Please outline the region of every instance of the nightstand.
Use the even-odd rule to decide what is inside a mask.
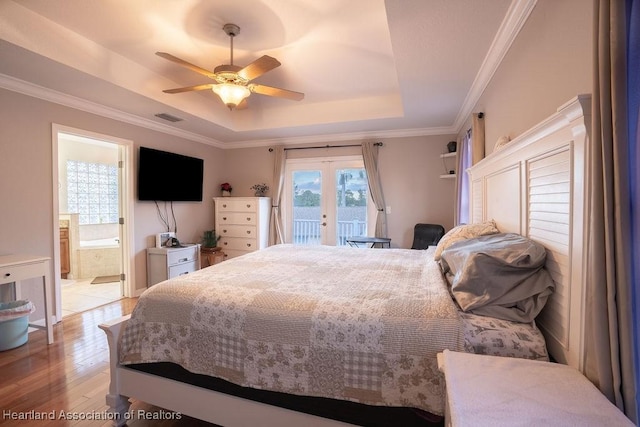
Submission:
[[[481,355],[445,350],[437,355],[439,369],[444,373],[446,392],[445,426],[468,426],[487,427],[523,425],[532,426],[559,425],[568,426],[633,426],[630,420],[599,391],[586,377],[573,367],[556,363],[508,357]]]
[[[178,247],[147,248],[147,279],[148,287],[168,279],[193,272],[200,268],[200,244],[191,244]]]

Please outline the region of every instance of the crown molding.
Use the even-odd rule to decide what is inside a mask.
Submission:
[[[329,141],[334,142],[361,141],[365,140],[428,136],[439,135],[456,135],[456,130],[451,126],[447,127],[441,127],[380,131],[359,132],[336,134],[327,134],[298,137],[275,138],[271,139],[239,141],[226,143],[223,148],[232,149],[262,147],[276,145],[282,145],[286,146],[325,143]]]
[[[100,116],[149,129],[193,141],[209,145],[220,148],[224,148],[225,144],[217,140],[200,135],[195,133],[182,130],[138,116],[67,94],[37,85],[0,73],[0,87],[9,90],[33,97]]]
[[[455,133],[459,133],[482,95],[511,46],[517,36],[523,27],[536,4],[538,0],[513,0],[480,68],[463,103],[456,119],[452,127],[456,129]]]
[[[109,107],[28,82],[0,73],[0,87],[9,90],[57,104],[160,132],[223,149],[233,149],[259,147],[279,144],[288,145],[310,144],[330,141],[347,141],[386,138],[394,138],[452,134],[456,134],[456,130],[453,126],[444,127],[422,128],[397,130],[315,135],[302,137],[292,137],[232,142],[223,142],[197,134],[179,129]]]

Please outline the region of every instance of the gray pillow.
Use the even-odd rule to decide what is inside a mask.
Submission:
[[[552,279],[544,267],[547,252],[543,246],[525,237],[511,233],[501,233],[464,240],[453,244],[441,254],[441,267],[451,285],[451,291],[455,299],[463,311],[508,320],[527,323],[534,320],[544,306],[555,285]]]

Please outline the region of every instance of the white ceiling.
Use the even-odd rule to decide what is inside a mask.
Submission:
[[[355,139],[454,133],[458,131],[535,4],[535,0],[104,0],[4,0],[0,2],[0,87],[6,88],[224,148],[255,146],[276,142],[305,143]],[[154,55],[162,50],[208,70],[229,62],[229,39],[221,27],[229,22],[239,25],[242,31],[234,40],[234,63],[243,67],[264,54],[277,58],[283,65],[257,78],[254,82],[306,93],[300,102],[251,94],[246,109],[229,111],[212,91],[165,94],[161,90],[211,82],[206,77]],[[159,112],[181,117],[184,121],[172,123],[154,117]]]

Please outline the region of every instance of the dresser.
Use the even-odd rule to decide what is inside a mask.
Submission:
[[[215,208],[215,231],[221,237],[218,243],[228,258],[236,257],[268,246],[269,224],[271,205],[271,199],[267,197],[220,197],[214,198]]]
[[[200,268],[200,244],[192,244],[181,247],[175,247],[147,248],[147,278],[148,286],[154,285],[162,281],[175,277],[193,272]]]

